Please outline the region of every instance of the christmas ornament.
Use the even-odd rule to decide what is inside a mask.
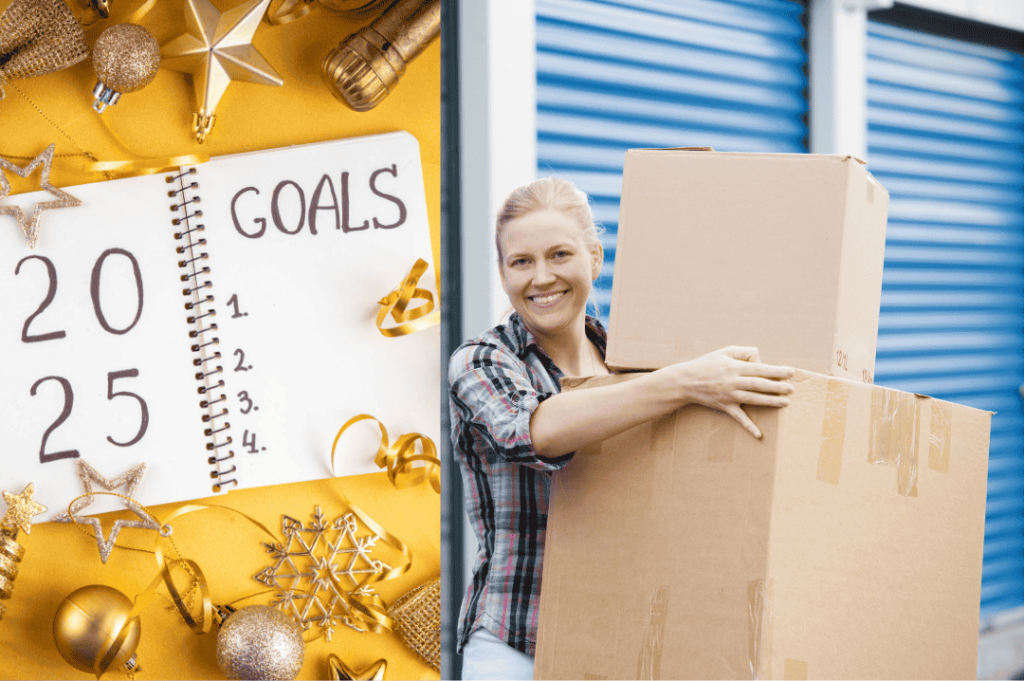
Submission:
[[[0,600],[9,600],[13,592],[13,583],[18,573],[17,563],[21,561],[24,555],[24,548],[16,541],[19,529],[24,529],[26,533],[30,533],[32,517],[46,511],[45,507],[33,501],[34,483],[29,483],[19,495],[4,491],[3,496],[9,508],[0,521]],[[7,607],[0,601],[0,619],[2,619]]]
[[[4,490],[3,497],[8,506],[6,512],[0,521],[0,525],[16,532],[20,529],[30,535],[31,529],[31,518],[46,512],[46,508],[33,500],[34,490],[34,483],[29,483],[19,496]]]
[[[402,638],[403,642],[434,669],[440,672],[441,631],[440,627],[441,607],[440,578],[436,578],[413,589],[404,595],[389,608],[389,615],[395,620],[395,632]]]
[[[301,669],[304,660],[305,646],[302,636],[302,629],[293,618],[273,607],[261,605],[243,607],[229,614],[224,621],[217,636],[217,656],[219,668],[230,679],[294,679]]]
[[[0,205],[0,215],[6,214],[14,216],[30,248],[34,248],[38,239],[42,211],[82,205],[79,200],[49,183],[49,175],[54,153],[55,145],[51,144],[25,167],[20,167],[0,157],[0,203],[8,196],[11,190],[9,181],[3,171],[10,170],[20,177],[25,178],[38,166],[42,164],[40,187],[56,197],[54,201],[36,203],[30,219],[26,219],[21,207]]]
[[[71,502],[68,511],[58,514],[53,520],[58,522],[90,525],[93,529],[102,562],[106,563],[122,527],[157,530],[163,536],[169,535],[169,528],[163,526],[131,496],[139,486],[145,470],[145,464],[140,464],[112,481],[108,480],[80,458],[78,462],[78,472],[86,492]],[[108,537],[104,539],[100,519],[93,517],[80,518],[75,515],[90,504],[94,495],[106,493],[92,491],[92,485],[94,481],[109,492],[122,486],[126,486],[127,495],[112,494],[122,499],[126,507],[138,516],[140,520],[115,520]]]
[[[53,521],[66,523],[73,522],[71,514],[77,514],[93,503],[93,481],[105,490],[111,492],[123,486],[125,496],[134,498],[146,469],[146,464],[144,463],[138,465],[113,480],[109,480],[98,472],[82,458],[78,458],[76,462],[77,466],[77,473],[83,485],[84,494],[71,504],[70,513],[66,511],[62,512],[53,518]]]
[[[37,76],[61,70],[82,61],[89,53],[83,30],[64,0],[14,0],[0,16],[0,100],[4,97],[4,81]]]
[[[53,633],[58,651],[69,664],[82,671],[96,674],[98,678],[109,669],[121,669],[131,672],[139,671],[135,652],[139,642],[141,629],[138,618],[127,620],[133,606],[132,601],[120,591],[105,585],[90,585],[77,590],[64,599],[58,608],[54,618]]]
[[[322,77],[335,97],[355,111],[368,111],[378,105],[394,88],[405,71],[407,63],[416,57],[440,32],[440,0],[399,0],[369,26],[349,37],[328,54],[321,65]]]
[[[384,659],[380,659],[364,669],[357,671],[350,668],[336,654],[328,654],[328,678],[332,681],[384,681],[388,662]]]
[[[201,144],[215,123],[215,109],[231,81],[241,81],[265,85],[281,86],[284,82],[279,75],[250,43],[271,0],[251,0],[222,14],[207,0],[185,0],[186,33],[162,46],[163,67],[192,74],[199,111],[193,114],[193,130]]]
[[[97,80],[93,92],[95,99],[92,107],[101,114],[106,106],[114,106],[122,94],[139,91],[149,84],[156,76],[160,63],[160,48],[158,42],[146,28],[132,24],[118,24],[103,31],[93,46],[93,65]]]
[[[368,584],[394,577],[409,569],[412,555],[404,544],[384,531],[355,507],[332,522],[327,522],[318,506],[308,528],[294,518],[282,516],[282,531],[287,539],[287,544],[263,544],[276,561],[273,567],[264,568],[253,578],[281,592],[274,605],[292,613],[305,630],[315,623],[322,628],[328,642],[338,622],[358,631],[380,631],[382,627],[390,628],[391,623],[383,608],[383,602]],[[380,539],[402,552],[408,558],[404,568],[393,568],[382,560],[371,557],[371,553]],[[299,592],[299,587],[308,584],[308,589]]]

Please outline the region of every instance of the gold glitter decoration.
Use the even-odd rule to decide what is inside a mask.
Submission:
[[[302,635],[302,629],[292,617],[273,607],[262,605],[243,607],[228,616],[217,635],[217,658],[219,667],[228,679],[295,679],[301,669],[304,660],[305,646]]]
[[[318,505],[313,516],[314,521],[307,527],[294,518],[282,516],[282,531],[287,540],[286,544],[263,544],[276,561],[275,565],[264,569],[254,576],[255,580],[282,591],[274,604],[291,612],[306,630],[314,623],[322,628],[328,642],[338,621],[358,631],[364,631],[335,585],[348,581],[352,590],[345,593],[367,596],[375,594],[372,588],[363,585],[371,578],[389,571],[393,568],[382,561],[371,558],[370,554],[380,537],[361,529],[356,514],[349,512],[328,524]],[[307,591],[297,591],[304,582],[309,582]]]
[[[139,91],[148,85],[156,76],[160,65],[160,47],[154,36],[144,27],[132,24],[118,24],[105,30],[96,41],[93,51],[93,65],[98,82],[94,90],[94,109],[101,113],[106,105],[112,105],[116,103],[120,95]]]
[[[163,68],[192,74],[199,111],[193,115],[193,129],[200,144],[213,125],[215,109],[231,81],[243,81],[256,84],[278,86],[283,85],[283,80],[251,43],[271,0],[251,0],[223,13],[219,12],[209,0],[185,0],[185,18],[187,32],[162,46]]]
[[[4,490],[3,497],[8,506],[6,513],[0,521],[0,525],[11,530],[21,530],[30,535],[31,529],[31,518],[46,511],[46,507],[34,501],[34,483],[29,483],[18,496]]]
[[[17,563],[21,561],[24,554],[24,548],[15,541],[18,529],[0,529],[0,600],[10,599],[13,591],[13,583],[18,573]],[[7,608],[0,601],[0,619],[1,621]]]
[[[57,649],[67,663],[86,673],[95,673],[98,679],[106,669],[123,669],[131,672],[140,671],[136,661],[135,651],[140,641],[141,629],[137,618],[129,622],[128,618],[133,608],[133,603],[126,595],[111,587],[103,585],[89,585],[76,590],[61,602],[54,616],[53,634]],[[117,650],[111,650],[119,638],[122,642]],[[106,656],[111,658],[104,668],[103,663]]]
[[[328,678],[332,681],[384,681],[388,662],[384,659],[380,659],[364,669],[356,671],[351,668],[335,654],[328,654]]]
[[[395,621],[395,631],[414,652],[436,670],[440,672],[441,644],[441,631],[440,627],[441,609],[441,600],[440,577],[420,585],[404,595],[389,608],[389,614]]]
[[[3,85],[5,81],[42,75],[61,70],[82,61],[89,54],[84,32],[64,0],[14,0],[0,16],[0,100],[4,97]]]
[[[52,519],[56,522],[69,523],[74,522],[88,524],[93,528],[101,559],[105,565],[115,544],[121,528],[151,529],[161,531],[161,525],[136,501],[132,497],[141,482],[146,466],[144,462],[111,481],[104,477],[82,459],[78,459],[78,474],[82,481],[85,493],[70,504],[69,511],[62,512]],[[126,507],[138,516],[140,520],[115,520],[109,536],[104,540],[100,520],[94,517],[78,518],[74,516],[93,502],[93,482],[98,483],[101,487],[109,492],[122,486],[126,487],[126,495],[119,495],[124,501]]]
[[[113,480],[109,480],[98,472],[82,458],[77,458],[78,475],[81,479],[85,495],[81,497],[71,504],[70,512],[76,515],[93,503],[93,481],[103,489],[111,493],[124,485],[126,497],[134,497],[141,482],[146,469],[146,464],[144,463],[138,465]],[[53,517],[53,521],[68,523],[73,522],[71,516],[66,510]]]
[[[0,203],[10,194],[11,189],[10,184],[3,170],[10,170],[20,177],[25,178],[38,166],[42,164],[40,187],[58,198],[53,201],[36,203],[30,221],[26,218],[21,208],[17,206],[0,206],[0,215],[5,214],[14,216],[30,248],[34,249],[38,240],[40,224],[40,217],[43,211],[81,205],[81,201],[49,183],[49,174],[56,145],[51,144],[25,167],[20,167],[0,157]]]

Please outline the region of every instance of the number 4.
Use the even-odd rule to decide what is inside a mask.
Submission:
[[[250,431],[245,429],[243,436],[243,440],[242,442],[243,446],[248,448],[249,453],[253,454],[257,453],[256,442],[256,435],[253,431],[250,438]]]

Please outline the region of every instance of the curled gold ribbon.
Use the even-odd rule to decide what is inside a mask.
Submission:
[[[440,311],[435,309],[433,294],[427,290],[415,287],[419,279],[429,266],[424,259],[418,259],[400,286],[378,302],[381,307],[376,317],[376,326],[385,337],[395,337],[410,334],[440,323]],[[413,297],[427,302],[411,310],[406,309]],[[398,326],[388,328],[384,328],[383,324],[389,312]]]
[[[374,462],[378,467],[387,469],[388,477],[397,490],[414,486],[428,480],[435,491],[440,495],[440,464],[435,443],[428,437],[419,433],[402,434],[391,446],[387,431],[383,423],[371,415],[361,414],[349,419],[339,430],[332,445],[331,460],[332,471],[334,471],[334,463],[337,445],[344,432],[353,424],[365,420],[371,420],[377,423],[381,433],[381,441]],[[421,441],[423,454],[415,455],[415,443]],[[427,465],[420,467],[412,466],[416,461],[424,461]]]
[[[315,7],[313,0],[285,0],[275,9],[272,4],[268,9],[266,21],[272,25],[283,25],[303,17],[310,13]]]

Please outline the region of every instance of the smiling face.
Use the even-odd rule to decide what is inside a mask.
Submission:
[[[531,212],[507,222],[500,233],[502,284],[513,307],[531,332],[540,337],[553,337],[582,327],[592,282],[599,275],[602,259],[600,244],[587,245],[581,226],[563,211],[545,209]]]

